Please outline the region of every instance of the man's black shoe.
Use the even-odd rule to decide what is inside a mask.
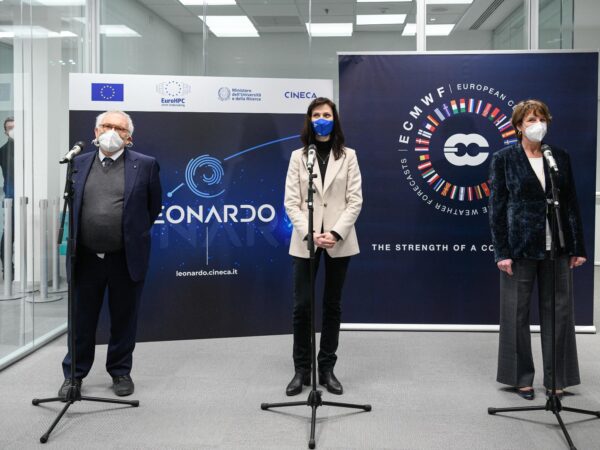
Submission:
[[[134,384],[132,379],[130,375],[125,375],[121,376],[117,376],[113,377],[113,387],[114,393],[118,396],[127,396],[133,394],[134,390]]]
[[[343,388],[341,384],[332,371],[325,372],[319,372],[319,384],[325,386],[330,393],[334,394],[339,395],[343,394]]]
[[[286,395],[291,396],[297,395],[297,394],[301,393],[303,384],[307,386],[310,385],[310,373],[305,374],[301,372],[296,372],[293,378],[288,385],[286,389]]]
[[[71,379],[66,377],[58,392],[58,396],[64,400],[62,401],[66,401],[69,390],[71,386]],[[81,392],[82,380],[76,378],[75,381],[76,394],[76,398],[80,398]]]

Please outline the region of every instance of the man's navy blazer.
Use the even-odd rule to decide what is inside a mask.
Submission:
[[[153,157],[125,149],[123,154],[124,162],[124,198],[122,222],[122,227],[125,253],[130,277],[134,281],[143,280],[147,272],[150,252],[151,228],[155,220],[161,211],[162,203],[162,190],[159,177],[159,165]],[[73,231],[76,246],[78,241],[81,210],[85,185],[93,163],[98,156],[98,150],[82,154],[74,158],[74,168],[73,185],[74,191],[73,212],[74,216]]]
[[[544,157],[544,166],[546,190],[544,191],[520,143],[499,150],[493,155],[490,171],[491,194],[489,200],[489,218],[496,262],[505,259],[530,259],[541,260],[545,258],[546,242],[547,199],[552,197],[549,170]],[[566,151],[556,147],[550,147],[559,170],[558,179],[560,209],[566,248],[563,253],[573,256],[586,257],[581,219],[569,155]]]

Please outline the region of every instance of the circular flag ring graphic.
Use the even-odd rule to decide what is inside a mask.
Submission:
[[[494,125],[501,136],[505,145],[510,145],[517,142],[516,133],[509,116],[502,113],[500,108],[480,100],[462,98],[458,100],[454,99],[440,107],[435,109],[432,113],[426,116],[426,120],[418,131],[414,149],[417,156],[417,167],[422,177],[434,191],[447,199],[461,201],[474,201],[489,197],[490,191],[487,180],[475,185],[462,185],[453,183],[443,178],[436,170],[430,158],[429,147],[432,136],[443,122],[449,118],[461,114],[476,114],[490,121]]]

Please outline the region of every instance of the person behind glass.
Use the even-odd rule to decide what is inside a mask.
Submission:
[[[134,127],[130,116],[121,111],[109,111],[99,115],[96,120],[94,144],[99,147],[98,151],[81,154],[74,159],[73,233],[75,237],[76,258],[75,287],[76,364],[75,371],[76,385],[80,390],[82,379],[88,374],[94,361],[96,328],[105,292],[108,288],[108,305],[111,324],[107,355],[106,368],[112,378],[115,395],[124,396],[134,393],[134,384],[130,375],[135,344],[139,304],[150,255],[150,230],[161,209],[162,191],[159,176],[159,165],[154,158],[131,150]],[[66,397],[70,385],[71,367],[71,348],[62,363],[65,380],[59,391],[59,396]]]
[[[511,122],[517,131],[519,142],[495,153],[490,166],[491,193],[489,201],[489,216],[495,260],[500,271],[500,330],[497,381],[514,387],[518,394],[525,399],[532,400],[535,396],[533,387],[534,369],[531,347],[529,313],[532,288],[537,279],[544,375],[543,380],[547,395],[552,386],[552,317],[551,300],[554,289],[554,273],[550,253],[554,240],[550,229],[547,199],[552,198],[549,170],[542,152],[542,142],[552,118],[547,105],[538,100],[525,100],[515,106]],[[565,150],[552,146],[551,151],[558,167],[557,181],[560,192],[560,209],[566,249],[557,255],[558,278],[556,285],[556,392],[561,396],[565,387],[580,384],[574,325],[574,313],[571,269],[582,265],[586,261],[581,220],[569,156]]]
[[[0,166],[3,178],[3,188],[4,198],[9,198],[14,199],[14,129],[15,123],[13,117],[7,117],[4,121],[3,126],[5,135],[7,136],[7,141],[0,149]],[[4,233],[2,233],[2,238],[0,241],[0,258],[2,261],[2,270],[4,270]],[[0,227],[4,228],[4,222],[1,222]],[[11,219],[14,225],[14,216]],[[14,232],[12,238],[14,243]],[[4,207],[3,203],[0,207]]]
[[[330,393],[343,394],[343,387],[333,372],[336,361],[341,317],[341,298],[343,286],[351,256],[360,253],[354,225],[362,206],[361,176],[355,151],[345,146],[342,128],[335,104],[327,98],[317,98],[309,105],[301,135],[304,147],[293,152],[290,159],[285,188],[285,209],[293,225],[289,252],[293,259],[293,328],[294,332],[293,355],[295,374],[286,391],[286,395],[296,395],[302,391],[302,385],[310,385],[311,355],[310,261],[307,240],[309,231],[314,235],[316,271],[323,255],[325,266],[325,284],[323,296],[323,319],[318,359],[319,381]],[[318,161],[313,170],[317,176],[314,180],[314,230],[308,229],[308,207],[307,202],[308,184],[307,149],[310,144],[316,144],[316,157]]]
[[[7,117],[4,121],[4,132],[7,137],[7,141],[0,149],[0,166],[4,180],[4,186],[3,186],[5,198],[14,198],[14,129],[15,123],[13,117]]]

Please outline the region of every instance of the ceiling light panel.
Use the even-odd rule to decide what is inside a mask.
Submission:
[[[259,33],[253,24],[247,16],[206,16],[206,24],[212,33],[219,37],[259,37]],[[204,16],[197,16],[203,21]]]
[[[454,28],[455,24],[426,24],[426,36],[445,36],[449,35]],[[407,23],[404,28],[402,35],[405,36],[412,36],[416,35],[416,23]]]
[[[237,4],[235,0],[179,0],[182,5],[189,6],[204,6],[205,4],[208,6],[232,6]]]
[[[344,37],[351,36],[353,31],[353,23],[311,23],[313,24],[305,23],[307,30],[312,37]]]
[[[379,25],[402,24],[405,22],[407,14],[373,14],[369,15],[356,15],[356,25]]]

